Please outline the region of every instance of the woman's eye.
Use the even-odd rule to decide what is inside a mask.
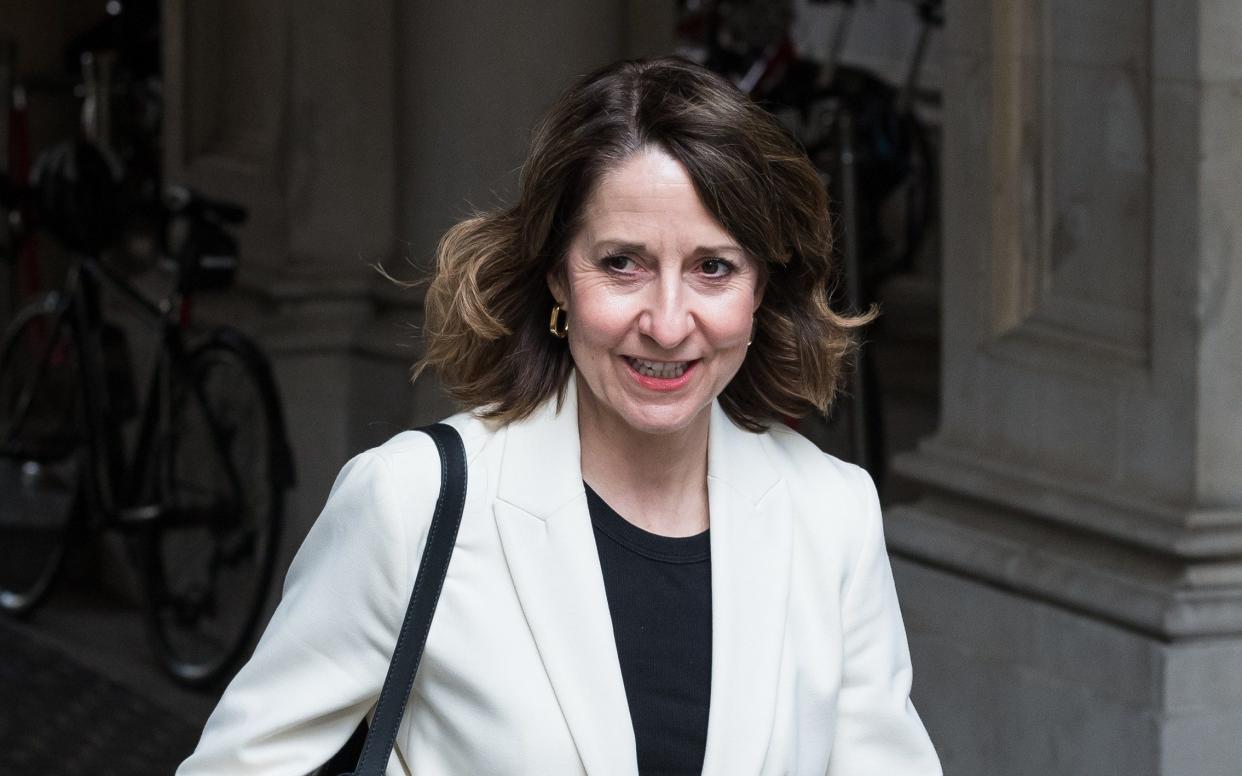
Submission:
[[[608,255],[603,261],[604,266],[609,269],[614,271],[623,272],[632,271],[634,263],[630,257],[622,254]]]
[[[730,273],[733,268],[729,262],[725,260],[717,258],[710,258],[702,261],[701,268],[703,273],[711,277],[722,277]]]

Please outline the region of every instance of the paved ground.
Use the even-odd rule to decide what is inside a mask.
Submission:
[[[194,723],[132,688],[88,666],[34,628],[0,622],[0,693],[5,699],[0,717],[0,773],[17,775],[100,776],[140,776],[144,774],[169,774],[193,747],[199,733]]]
[[[178,763],[193,749],[202,726],[215,702],[215,695],[180,688],[161,672],[148,649],[139,610],[110,595],[93,590],[84,581],[64,584],[28,622],[0,617],[0,699],[0,773],[6,775],[72,776],[76,774],[141,776],[171,774]]]

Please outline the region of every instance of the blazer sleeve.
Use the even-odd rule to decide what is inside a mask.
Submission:
[[[341,471],[324,508],[290,565],[281,601],[249,661],[237,673],[208,720],[195,752],[177,769],[178,776],[304,775],[321,765],[338,750],[370,708],[383,681],[405,610],[412,581],[408,541],[425,541],[425,521],[411,520],[420,513],[430,516],[438,489],[439,467],[427,465],[396,479],[383,453],[374,449],[354,458]],[[411,487],[410,476],[428,481]],[[409,527],[414,521],[422,531]]]
[[[855,491],[861,495],[861,536],[856,545],[857,556],[846,582],[842,600],[843,648],[842,686],[839,693],[836,736],[827,772],[828,776],[855,776],[859,774],[884,774],[888,776],[937,776],[942,773],[937,755],[909,697],[912,673],[907,641],[883,537],[882,518],[874,485],[866,471],[850,466]]]

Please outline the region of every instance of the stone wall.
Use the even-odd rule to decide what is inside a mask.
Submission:
[[[1242,753],[1238,730],[1242,667],[1242,456],[1241,247],[1242,147],[1234,140],[1242,113],[1242,5],[1213,2],[1092,2],[959,0],[949,3],[945,71],[943,370],[941,426],[897,467],[926,490],[923,500],[888,511],[889,538],[909,619],[923,711],[950,774],[1237,774]]]

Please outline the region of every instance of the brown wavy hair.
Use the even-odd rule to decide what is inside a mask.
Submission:
[[[870,321],[875,312],[853,317],[835,312],[828,302],[836,276],[827,194],[818,174],[799,145],[774,118],[723,78],[685,59],[664,57],[615,63],[580,79],[561,95],[535,131],[515,205],[469,218],[450,228],[437,247],[435,271],[426,295],[426,350],[413,375],[433,366],[450,395],[477,414],[504,422],[521,419],[554,395],[561,399],[573,365],[566,341],[549,335],[548,318],[554,301],[547,284],[547,274],[563,271],[563,256],[587,201],[603,174],[643,148],[658,147],[685,166],[704,206],[761,266],[765,293],[756,314],[753,342],[739,371],[719,397],[724,410],[738,425],[757,432],[775,417],[799,417],[811,409],[827,412],[853,347],[852,330]]]

